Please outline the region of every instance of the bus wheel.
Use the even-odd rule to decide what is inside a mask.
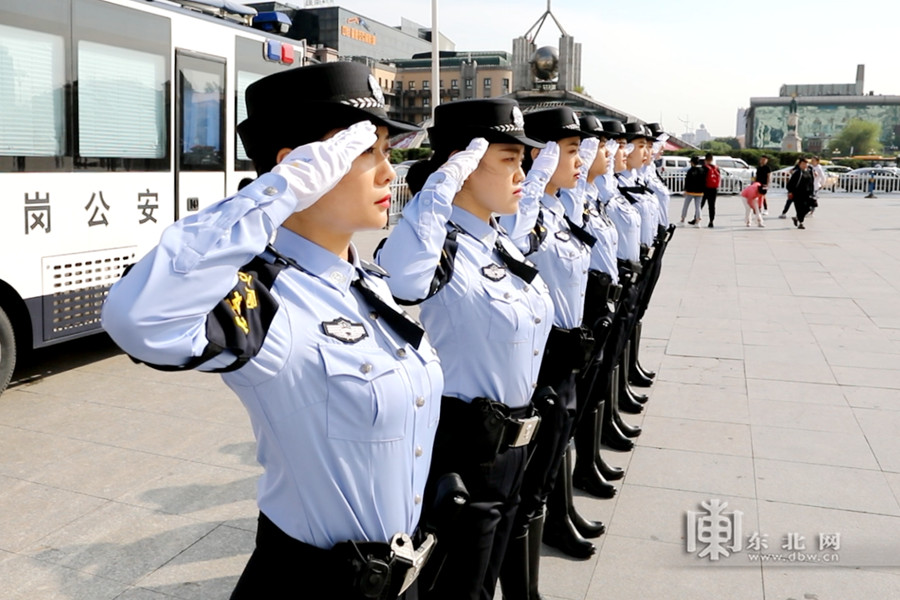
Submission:
[[[16,361],[16,351],[14,330],[5,312],[0,307],[0,395],[5,390],[12,376]]]

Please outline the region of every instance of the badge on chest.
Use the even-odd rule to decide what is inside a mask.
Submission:
[[[322,331],[328,336],[345,343],[353,344],[367,337],[368,335],[362,323],[354,323],[342,317],[335,320],[321,323]]]
[[[571,235],[568,231],[564,230],[560,230],[555,233],[555,237],[561,241],[567,242],[571,239]]]
[[[493,281],[499,281],[506,277],[506,269],[503,267],[492,262],[490,265],[486,266],[481,269],[483,276]]]

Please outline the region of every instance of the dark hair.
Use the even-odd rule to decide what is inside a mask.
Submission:
[[[428,177],[448,160],[450,152],[435,152],[430,158],[419,161],[411,165],[406,175],[406,182],[411,194],[414,195],[422,189]]]
[[[695,155],[690,157],[690,164],[693,165],[697,165],[700,161],[700,157]]]
[[[705,160],[712,161],[713,159],[713,155],[711,152],[707,152],[704,158]]]

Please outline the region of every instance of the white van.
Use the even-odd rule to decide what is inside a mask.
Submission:
[[[663,156],[657,166],[658,171],[662,176],[668,172],[675,172],[686,171],[690,166],[690,158],[686,156]]]

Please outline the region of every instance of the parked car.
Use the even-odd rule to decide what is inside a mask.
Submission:
[[[720,170],[721,176],[720,193],[739,193],[745,186],[750,184],[755,174],[755,169],[751,167],[742,159],[729,156],[714,156],[712,161]]]
[[[664,156],[658,160],[657,168],[660,174],[663,175],[669,172],[677,172],[686,171],[690,166],[690,158],[686,156]]]
[[[900,169],[893,167],[867,167],[865,168],[855,169],[841,175],[840,178],[839,186],[849,192],[864,191],[868,192],[870,188],[870,181],[874,181],[874,191],[889,192],[900,191]]]

